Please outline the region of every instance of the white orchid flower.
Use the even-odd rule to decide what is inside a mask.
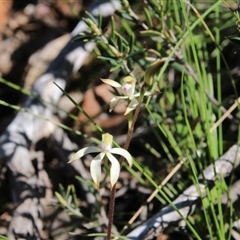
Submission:
[[[129,76],[128,76],[123,79],[123,84],[121,84],[113,80],[109,79],[101,79],[101,81],[117,89],[122,96],[115,96],[111,99],[110,103],[110,107],[109,111],[111,112],[114,108],[120,99],[121,100],[127,100],[130,102],[129,103],[125,112],[124,115],[126,115],[128,114],[136,108],[139,103],[138,99],[137,99],[140,95],[140,93],[135,93],[135,87],[136,81],[133,77]],[[150,92],[147,92],[143,95],[148,96],[152,95],[151,94]]]
[[[112,155],[115,154],[120,155],[124,157],[127,161],[131,168],[132,164],[132,157],[127,150],[120,148],[112,148],[113,135],[107,133],[106,134],[102,134],[102,143],[101,147],[94,146],[86,147],[80,150],[72,156],[69,162],[70,163],[76,160],[81,158],[85,155],[92,153],[99,153],[97,156],[92,159],[90,166],[90,172],[93,179],[98,188],[101,178],[101,164],[104,157],[107,157],[111,163],[110,172],[110,178],[111,188],[114,186],[117,181],[119,177],[120,171],[120,166],[119,161]]]

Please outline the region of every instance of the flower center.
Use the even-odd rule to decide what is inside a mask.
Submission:
[[[125,83],[122,87],[123,91],[125,91],[126,95],[131,96],[134,94],[134,89],[135,91],[134,85],[130,83]]]
[[[111,150],[112,146],[111,144],[108,145],[102,144],[102,151],[105,152],[109,152]]]
[[[107,152],[111,150],[112,146],[113,136],[111,134],[105,133],[107,134],[102,134],[102,151]]]

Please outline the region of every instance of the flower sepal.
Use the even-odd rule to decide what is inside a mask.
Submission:
[[[119,177],[120,171],[120,166],[119,162],[113,154],[120,155],[124,157],[127,161],[130,167],[132,166],[132,161],[133,163],[132,157],[128,151],[124,149],[120,148],[112,148],[113,137],[111,134],[105,133],[106,134],[102,134],[102,143],[101,147],[92,146],[90,147],[86,147],[80,150],[72,156],[69,162],[70,163],[71,163],[81,158],[85,155],[92,153],[98,153],[92,160],[90,166],[90,172],[93,180],[97,187],[99,187],[101,179],[101,169],[102,161],[106,158],[111,162],[110,171],[110,180],[111,188],[115,185]]]

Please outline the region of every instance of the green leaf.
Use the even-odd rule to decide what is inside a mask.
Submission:
[[[98,23],[95,17],[92,15],[87,11],[85,12],[89,19],[91,19],[97,26],[98,24]]]
[[[135,34],[133,31],[132,27],[131,26],[128,21],[127,21],[124,19],[122,19],[121,24],[122,22],[122,26],[127,33],[128,35]]]
[[[153,27],[152,18],[151,14],[147,8],[144,8],[144,12],[146,19],[147,24],[151,29]]]
[[[10,240],[10,239],[2,235],[0,235],[0,240]]]
[[[115,23],[113,15],[111,18],[111,23],[110,21],[111,27],[111,31],[110,40],[111,38],[114,42],[115,40]]]
[[[55,192],[55,195],[62,206],[65,207],[68,205],[65,199],[57,192]]]
[[[136,39],[135,36],[136,38],[135,34],[131,34],[130,36],[129,47],[130,48],[129,52],[132,53],[134,49],[134,44]]]
[[[111,57],[99,56],[96,58],[101,59],[107,61],[108,61],[114,66],[118,65],[119,63],[119,62],[115,60],[118,58],[114,57]]]
[[[119,64],[113,67],[108,71],[113,72],[117,70],[122,68],[122,64]]]
[[[144,36],[153,37],[161,37],[162,36],[161,32],[160,32],[153,30],[143,30],[145,31],[140,31],[140,34]]]
[[[229,36],[227,37],[226,37],[229,41],[235,44],[240,46],[240,37],[234,36]]]
[[[117,12],[118,16],[119,14],[121,18],[122,17],[124,19],[132,21],[133,19],[130,15],[123,10],[120,10]]]
[[[138,55],[142,54],[147,51],[145,50],[147,49],[141,49],[141,50],[134,52],[130,54],[126,57],[126,59],[130,59],[135,56]]]
[[[77,35],[76,37],[72,38],[72,40],[73,42],[78,41],[86,41],[84,42],[89,41],[95,41],[97,38],[90,33],[86,33],[86,34]]]
[[[120,34],[121,33],[116,32],[116,34],[122,41],[125,45],[128,45],[128,43],[127,39]]]
[[[163,64],[164,64],[165,60],[166,59],[160,59],[158,60],[157,60],[149,65],[145,73],[144,78],[144,82],[149,85],[152,85],[153,81],[153,77],[160,69]]]
[[[121,37],[118,37],[117,40],[117,48],[119,52],[123,52],[123,41]]]
[[[99,28],[101,29],[102,27],[102,14],[100,13],[98,17],[98,25],[97,23],[98,27]]]

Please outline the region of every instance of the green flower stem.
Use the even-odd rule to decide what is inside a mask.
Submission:
[[[134,126],[135,124],[141,109],[141,105],[144,95],[143,91],[141,89],[141,94],[139,99],[139,103],[136,109],[133,118],[131,112],[131,117],[128,117],[132,120],[130,125],[129,123],[129,126],[127,136],[123,149],[128,150],[132,136],[134,130]],[[114,212],[115,202],[116,184],[112,187],[111,192],[109,206],[108,221],[109,219],[107,230],[107,240],[111,240],[111,233],[113,222]],[[120,166],[122,166],[124,159],[124,158],[122,155],[119,160]]]
[[[133,114],[131,111],[128,115],[128,128],[129,130],[132,125],[133,119]]]

